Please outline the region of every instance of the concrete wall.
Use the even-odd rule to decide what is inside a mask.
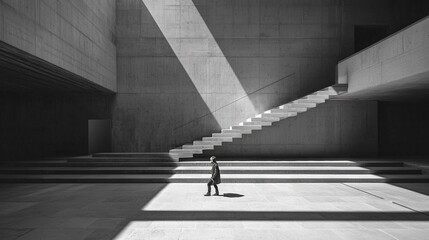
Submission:
[[[373,101],[328,101],[328,102],[299,115],[276,123],[270,127],[264,127],[262,131],[255,131],[250,135],[243,135],[243,138],[234,140],[234,142],[224,144],[221,148],[207,153],[207,155],[226,156],[262,156],[311,157],[327,157],[331,156],[338,157],[360,157],[377,156],[378,151],[377,102]]]
[[[115,36],[115,0],[75,0],[71,1],[63,0],[0,0],[0,40],[87,79],[111,91],[116,91],[116,57]]]
[[[10,93],[2,92],[0,95],[0,152],[2,161],[9,161],[21,159],[35,159],[45,157],[72,156],[83,155],[88,154],[88,119],[111,119],[111,107],[113,96],[105,95],[74,93],[53,93],[49,94],[33,93]]]
[[[282,104],[334,83],[336,62],[354,52],[354,25],[390,25],[391,17],[385,8],[393,3],[387,0],[377,1],[343,1],[337,0],[299,1],[287,0],[205,1],[201,0],[169,1],[162,7],[159,1],[144,1],[148,6],[139,0],[117,0],[118,93],[113,112],[113,131],[114,151],[165,151],[200,138],[241,121],[254,114]],[[229,71],[225,65],[229,65],[242,87],[232,87],[236,83],[225,83],[221,74]],[[220,57],[226,59],[228,64],[216,64]],[[205,33],[207,27],[210,34]],[[329,119],[330,115],[322,115]]]
[[[379,152],[381,156],[429,156],[429,147],[429,124],[429,113],[428,109],[429,103],[426,99],[426,101],[416,102],[379,102]]]
[[[426,81],[429,76],[429,16],[419,22],[364,50],[342,61],[338,65],[338,83],[348,83],[348,96],[353,97],[358,97],[361,95],[369,95],[365,92],[383,88],[391,91],[402,88],[410,88],[421,83]],[[379,91],[374,93],[379,95]]]
[[[429,15],[429,1],[423,0],[401,1],[403,0],[393,0],[394,5],[393,14],[392,19],[393,17],[392,33],[396,32],[425,17]]]

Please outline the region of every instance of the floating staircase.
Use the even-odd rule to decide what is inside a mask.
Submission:
[[[40,161],[20,161],[0,162],[0,182],[5,183],[134,183],[205,183],[210,177],[211,166],[207,159],[195,159],[191,161],[179,162],[171,157],[168,153],[108,153],[89,156]],[[374,160],[362,159],[358,160],[342,159],[284,159],[262,158],[252,159],[223,158],[218,160],[223,183],[293,183],[360,182],[429,182],[429,175],[422,174],[422,170],[414,166],[409,166],[400,161],[390,160]]]
[[[322,104],[329,99],[345,91],[347,85],[336,85],[334,86],[328,87],[299,99],[257,115],[227,129],[222,129],[220,133],[214,133],[209,137],[204,137],[200,140],[195,141],[191,144],[187,144],[169,151],[172,158],[179,160],[191,159],[196,155],[213,150],[218,147],[221,147],[224,142],[233,142],[235,138],[240,138],[245,134],[252,134],[253,131],[261,130],[265,127],[269,127],[275,122],[281,121],[286,118],[294,117],[301,113],[305,112],[312,108],[316,107],[320,104]]]

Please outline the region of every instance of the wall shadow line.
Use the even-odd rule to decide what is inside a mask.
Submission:
[[[209,115],[213,115],[213,113],[214,113],[241,100],[253,94],[257,93],[257,92],[275,84],[292,76],[296,74],[295,73],[291,73],[273,82],[262,87],[243,96],[231,102],[204,115],[196,118],[179,126],[175,128],[174,127],[174,131],[188,125],[189,124],[200,119],[205,117]]]

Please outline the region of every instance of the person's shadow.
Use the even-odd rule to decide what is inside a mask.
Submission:
[[[229,198],[237,198],[242,197],[245,195],[234,193],[222,193],[224,194],[219,196],[221,196]]]

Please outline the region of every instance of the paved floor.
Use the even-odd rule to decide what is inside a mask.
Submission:
[[[336,183],[326,184],[295,183],[291,184],[220,184],[221,196],[203,197],[206,189],[204,184],[6,184],[0,185],[0,239],[62,240],[67,239],[113,239],[117,240],[134,239],[262,239],[372,239],[429,239],[429,184],[398,184],[394,185],[378,183]]]

